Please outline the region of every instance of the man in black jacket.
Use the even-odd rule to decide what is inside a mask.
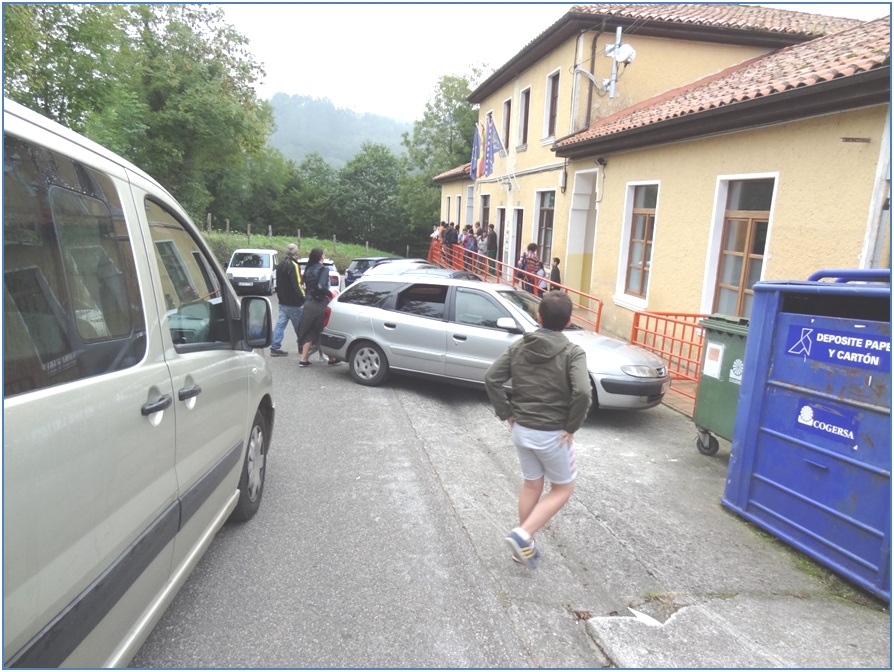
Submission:
[[[448,264],[452,267],[454,266],[454,259],[455,247],[458,243],[458,232],[455,224],[451,222],[445,232],[445,237],[444,241],[446,246]]]
[[[279,312],[277,322],[274,329],[270,352],[273,357],[285,356],[289,353],[281,349],[282,342],[287,324],[291,322],[297,337],[299,324],[305,300],[305,295],[302,289],[299,267],[297,261],[299,250],[295,244],[288,244],[286,252],[286,258],[276,267],[276,292],[279,305]]]

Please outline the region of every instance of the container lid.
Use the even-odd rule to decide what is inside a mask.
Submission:
[[[742,335],[748,335],[749,319],[742,317],[719,314],[713,314],[708,317],[699,321],[699,325],[707,329],[724,332]]]

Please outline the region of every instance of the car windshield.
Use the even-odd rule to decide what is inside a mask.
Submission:
[[[511,290],[499,291],[499,295],[506,301],[517,307],[532,324],[537,325],[537,317],[540,300],[528,292]]]
[[[234,253],[233,257],[230,263],[230,267],[241,268],[270,268],[270,256],[266,254],[250,253]]]

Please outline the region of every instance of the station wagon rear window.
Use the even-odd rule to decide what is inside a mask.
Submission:
[[[338,302],[368,306],[376,306],[383,302],[396,288],[400,286],[400,283],[360,282],[352,285],[342,294],[338,298]]]

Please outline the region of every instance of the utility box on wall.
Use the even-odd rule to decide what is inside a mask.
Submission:
[[[807,282],[756,283],[745,359],[748,363],[742,383],[723,504],[749,520],[862,587],[890,601],[891,494],[891,361],[890,271],[820,271]],[[831,276],[836,282],[820,281]]]

